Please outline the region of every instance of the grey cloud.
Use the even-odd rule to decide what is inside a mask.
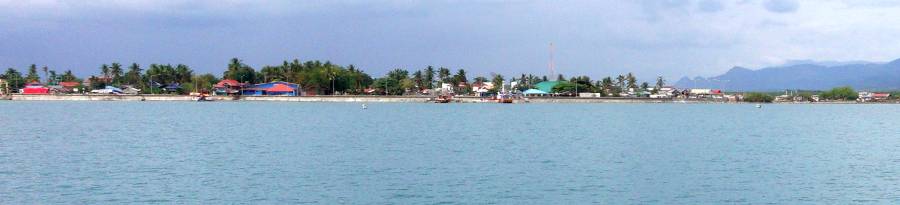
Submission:
[[[771,12],[780,13],[792,13],[798,10],[799,6],[797,2],[794,0],[769,0],[764,3],[764,5],[765,9]]]

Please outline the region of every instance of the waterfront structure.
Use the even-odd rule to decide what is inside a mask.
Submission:
[[[261,96],[298,96],[302,95],[300,85],[281,81],[274,82],[257,84],[243,88],[241,92],[242,95]]]
[[[218,95],[237,95],[241,93],[241,89],[246,85],[235,80],[229,79],[223,79],[213,86],[214,91],[213,94]]]
[[[45,86],[41,84],[36,81],[24,85],[26,86],[20,90],[20,93],[24,94],[39,95],[45,95],[50,94],[50,88]]]

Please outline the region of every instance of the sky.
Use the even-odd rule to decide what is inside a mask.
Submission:
[[[103,63],[175,64],[182,63],[190,66],[198,73],[222,74],[230,58],[237,57],[255,68],[279,64],[284,60],[328,60],[341,65],[353,64],[375,76],[380,76],[394,68],[421,69],[428,65],[467,69],[471,77],[496,73],[508,76],[524,73],[549,75],[550,43],[554,45],[555,71],[568,76],[585,75],[597,78],[631,72],[648,81],[660,76],[674,80],[684,76],[711,76],[722,74],[735,65],[754,69],[785,64],[793,60],[886,62],[900,57],[900,0],[626,0],[578,1],[484,0],[480,1],[442,0],[415,1],[407,0],[307,0],[303,1],[283,0],[260,1],[252,0],[93,0],[79,1],[31,0],[0,0],[0,67],[23,69],[32,63],[56,70],[71,70],[80,75],[96,75]]]

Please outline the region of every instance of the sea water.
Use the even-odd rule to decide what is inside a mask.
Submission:
[[[0,204],[57,204],[154,203],[222,204],[229,203],[274,204],[593,204],[848,204],[853,203],[900,204],[900,105],[766,105],[760,110],[749,104],[411,104],[369,103],[366,110],[356,103],[199,102],[23,102],[7,101],[0,104]]]

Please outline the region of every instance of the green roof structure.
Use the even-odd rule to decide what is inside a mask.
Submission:
[[[552,90],[552,88],[560,83],[560,81],[545,81],[537,84],[534,86],[539,90],[549,93],[553,93]]]

